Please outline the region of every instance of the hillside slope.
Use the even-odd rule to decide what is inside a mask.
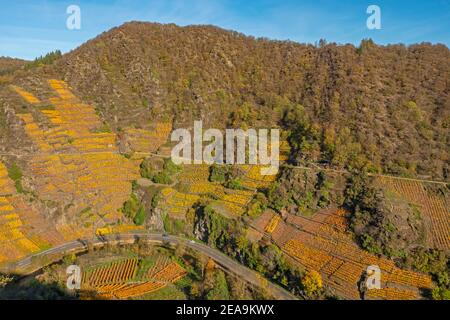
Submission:
[[[98,112],[115,131],[127,126],[147,128],[154,119],[173,120],[175,126],[192,126],[192,121],[201,119],[213,126],[271,126],[280,125],[294,132],[291,139],[294,149],[292,160],[297,163],[313,161],[336,167],[352,167],[365,165],[373,170],[410,176],[419,175],[447,180],[449,170],[450,64],[450,51],[443,45],[420,44],[407,47],[402,45],[378,46],[368,40],[362,42],[359,48],[349,45],[322,44],[317,47],[311,45],[256,39],[210,26],[192,26],[183,28],[171,25],[131,22],[104,33],[63,57],[52,65],[19,74],[15,81],[31,89],[46,83],[42,78],[54,77],[66,80],[80,97],[96,106]],[[291,114],[286,116],[288,110],[297,112],[293,123]],[[304,141],[298,142],[297,131],[303,135]]]
[[[350,271],[359,277],[366,263],[358,259],[368,252],[367,261],[379,262],[377,254],[435,276],[445,268],[444,252],[425,251],[435,248],[448,252],[450,217],[448,210],[449,183],[396,178],[400,176],[449,181],[450,51],[443,45],[379,46],[367,39],[359,47],[321,43],[316,46],[254,38],[210,26],[183,27],[133,22],[106,32],[64,56],[56,51],[29,63],[0,58],[0,265],[75,239],[144,229],[191,236],[215,244],[221,234],[219,249],[227,253],[241,252],[239,237],[251,221],[267,216],[263,228],[253,230],[263,256],[269,239],[298,264],[308,267],[297,255],[298,248],[316,248],[324,261],[338,263],[344,277]],[[194,120],[204,120],[204,127],[282,128],[282,160],[299,166],[283,166],[279,176],[260,176],[260,167],[248,165],[234,168],[199,166],[176,167],[166,158],[172,148],[167,142],[173,129],[179,127],[192,128]],[[336,211],[339,223],[330,230],[309,230],[311,237],[282,226],[289,225],[298,231],[305,229],[326,208]],[[358,297],[357,279],[350,284],[332,280],[334,273],[320,265],[314,267],[326,277],[325,282],[346,297]],[[406,273],[406,285],[415,289],[406,295],[413,299],[421,296],[415,274]],[[436,257],[438,268],[418,267],[414,263],[422,258]],[[338,261],[329,258],[336,255],[335,243],[343,242]],[[277,211],[266,215],[267,207]],[[340,234],[333,234],[334,228],[342,229]],[[342,263],[353,257],[356,263]],[[423,287],[431,290],[428,279]],[[376,173],[387,173],[393,177],[381,176]],[[397,290],[385,294],[399,295]],[[323,247],[325,241],[337,238]],[[215,228],[227,230],[220,234]],[[317,237],[323,231],[323,239]]]

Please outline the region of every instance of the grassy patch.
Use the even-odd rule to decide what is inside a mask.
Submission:
[[[16,181],[21,179],[23,175],[21,170],[20,167],[16,166],[18,165],[14,163],[8,168],[8,175],[12,180]]]
[[[170,218],[169,215],[165,215],[163,219],[164,228],[167,233],[176,235],[177,234],[184,234],[185,228],[185,224],[183,220],[173,219]]]
[[[15,163],[13,163],[10,167],[6,168],[8,169],[8,175],[10,178],[10,179],[14,181],[15,186],[18,193],[24,193],[24,191],[21,180],[23,176],[23,174],[19,166]]]
[[[138,298],[140,300],[185,300],[187,299],[186,295],[175,286],[174,285],[170,285],[166,287]]]

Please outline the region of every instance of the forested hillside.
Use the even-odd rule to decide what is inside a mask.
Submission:
[[[174,120],[175,126],[192,125],[192,120],[201,118],[212,125],[223,126],[225,117],[227,126],[271,126],[280,125],[293,132],[290,140],[295,150],[291,160],[296,162],[313,161],[338,167],[356,167],[366,165],[373,170],[403,175],[423,175],[441,179],[448,179],[448,167],[450,99],[450,51],[443,45],[420,44],[407,47],[402,45],[378,46],[370,40],[363,41],[360,46],[327,44],[323,40],[317,46],[253,38],[209,26],[180,27],[147,23],[128,23],[103,34],[63,57],[52,65],[36,69],[39,75],[53,74],[67,81],[86,99],[94,103],[113,128],[138,123],[143,127],[156,116]]]

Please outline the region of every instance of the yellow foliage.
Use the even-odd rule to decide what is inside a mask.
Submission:
[[[114,234],[131,232],[136,231],[141,231],[146,229],[142,226],[128,225],[116,225],[118,226],[114,226],[102,228],[98,228],[96,231],[96,235],[102,236],[103,235]]]
[[[32,104],[39,104],[40,102],[40,100],[30,93],[17,86],[11,85],[10,87],[16,92],[24,99],[29,103]]]
[[[321,276],[318,272],[314,270],[311,270],[306,273],[306,275],[302,278],[301,283],[302,289],[303,289],[307,296],[312,297],[318,294],[319,294],[323,287],[322,277]]]

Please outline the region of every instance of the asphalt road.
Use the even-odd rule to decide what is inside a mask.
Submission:
[[[84,252],[87,248],[88,244],[94,246],[102,246],[106,244],[117,244],[119,245],[133,243],[138,239],[148,242],[152,242],[160,244],[167,243],[174,245],[180,244],[202,253],[211,258],[222,268],[229,272],[234,274],[245,281],[259,288],[265,288],[276,300],[298,300],[293,294],[269,281],[258,273],[240,264],[223,253],[204,244],[193,241],[183,238],[169,235],[144,233],[138,233],[116,234],[88,240],[78,240],[66,243],[61,245],[25,258],[12,265],[13,270],[25,270],[33,266],[33,262],[38,258],[52,258],[52,255],[58,256],[73,253]],[[37,266],[32,271],[36,271],[44,266]]]

